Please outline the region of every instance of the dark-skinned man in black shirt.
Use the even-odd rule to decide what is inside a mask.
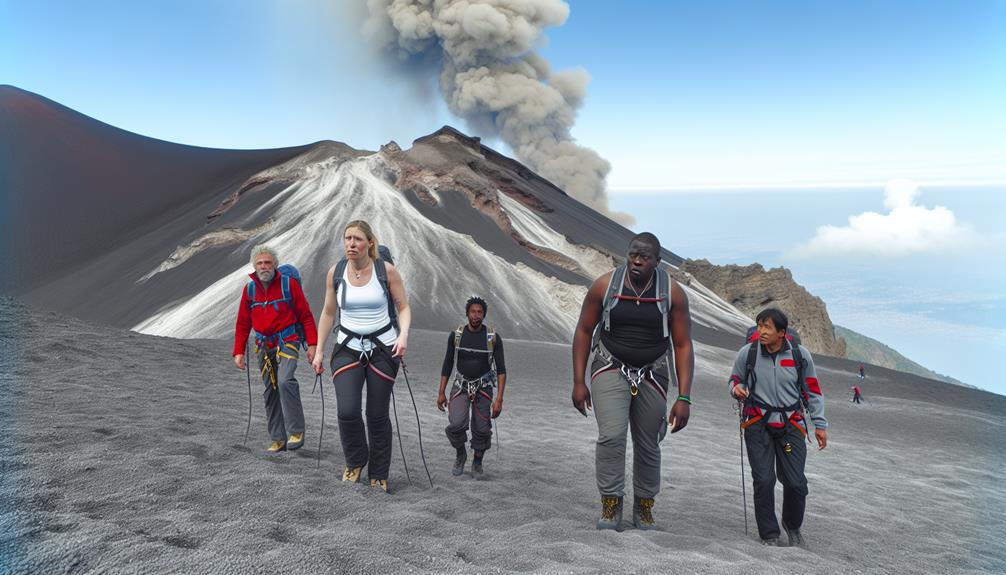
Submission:
[[[483,455],[491,446],[492,420],[501,414],[506,378],[506,371],[502,339],[484,321],[488,305],[481,297],[473,296],[465,303],[467,322],[449,334],[446,353],[443,363],[436,406],[442,411],[448,409],[449,423],[445,430],[451,444],[457,451],[452,473],[457,476],[463,475],[467,457],[466,443],[470,426],[473,457],[471,468],[472,477],[483,478]],[[446,393],[447,386],[457,356],[457,374],[449,398]]]
[[[629,243],[626,264],[598,278],[587,292],[573,339],[573,406],[585,416],[592,408],[599,426],[594,466],[603,509],[596,528],[621,530],[625,476],[626,431],[631,428],[633,445],[633,523],[637,529],[655,529],[652,507],[660,486],[660,443],[670,423],[672,434],[683,429],[688,423],[691,400],[689,395],[694,371],[694,355],[690,330],[690,316],[687,297],[683,289],[660,268],[660,243],[652,233],[640,233]],[[673,363],[679,388],[669,414],[666,407],[670,381],[669,349],[673,354]],[[588,357],[594,351],[589,389],[585,380]]]

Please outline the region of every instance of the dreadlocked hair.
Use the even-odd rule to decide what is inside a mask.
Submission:
[[[482,298],[476,295],[472,295],[466,302],[465,307],[466,315],[472,305],[481,305],[484,313],[487,313],[488,307],[486,301]]]

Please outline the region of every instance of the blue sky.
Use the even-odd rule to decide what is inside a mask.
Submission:
[[[689,189],[705,225],[670,246],[685,256],[708,257],[719,263],[760,262],[790,267],[799,281],[826,300],[839,323],[877,337],[925,365],[963,379],[975,379],[938,353],[943,344],[907,337],[921,324],[897,323],[887,313],[924,322],[942,303],[954,302],[953,324],[981,341],[1003,337],[1002,303],[988,304],[1006,283],[987,261],[1006,261],[995,211],[982,210],[992,196],[961,186],[980,183],[986,191],[1006,188],[1006,1],[752,2],[575,2],[564,25],[547,30],[539,50],[556,71],[580,66],[593,77],[572,135],[613,164],[608,180],[614,206],[645,216],[656,205],[679,205]],[[115,2],[0,1],[0,82],[33,91],[117,127],[170,141],[212,147],[241,148],[282,147],[333,138],[369,150],[393,139],[404,145],[446,123],[465,127],[448,113],[431,80],[423,85],[392,71],[368,49],[345,2],[248,0]],[[734,240],[755,220],[772,219],[753,202],[749,211],[734,216],[730,233],[717,232],[716,189],[791,190],[808,209],[778,242],[755,250]],[[884,236],[887,224],[935,226],[937,199],[956,217],[945,231],[929,228],[919,251],[844,254],[817,231],[825,223],[884,248],[898,243]],[[883,189],[895,178],[907,178],[919,187],[914,216],[876,220],[874,229],[854,228],[847,218],[871,212],[887,218]],[[954,281],[928,267],[934,262],[953,262]],[[914,286],[931,286],[907,299],[898,296],[910,276]],[[814,245],[813,256],[795,257],[784,248]],[[862,261],[885,262],[866,273],[855,273]],[[970,312],[991,304],[990,314]],[[1003,343],[985,352],[1006,351]],[[661,233],[675,233],[665,221]]]

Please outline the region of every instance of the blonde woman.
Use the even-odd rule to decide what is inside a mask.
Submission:
[[[402,278],[395,266],[379,257],[377,238],[367,221],[357,220],[346,225],[343,237],[345,258],[327,272],[325,305],[319,319],[319,341],[313,364],[316,374],[324,373],[324,350],[329,334],[334,334],[335,341],[330,362],[336,394],[340,437],[346,461],[343,481],[359,482],[363,467],[367,466],[370,484],[388,491],[388,479],[391,457],[392,429],[389,412],[392,389],[402,359],[406,353],[411,315]],[[367,390],[366,418],[362,413],[363,388]]]

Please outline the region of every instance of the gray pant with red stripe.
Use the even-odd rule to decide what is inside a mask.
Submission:
[[[368,467],[369,479],[387,480],[389,475],[392,448],[392,429],[389,412],[393,386],[400,362],[381,350],[375,350],[366,366],[360,363],[360,352],[344,347],[331,361],[337,404],[340,437],[347,467]],[[366,426],[362,414],[362,399],[364,386],[367,391]]]
[[[596,477],[599,491],[602,496],[624,497],[626,436],[627,430],[631,429],[633,446],[633,490],[636,497],[654,498],[660,490],[661,453],[659,444],[666,432],[666,393],[667,381],[654,372],[655,379],[647,378],[639,384],[639,393],[633,397],[629,382],[617,367],[609,366],[600,358],[595,356],[591,372],[591,399],[598,428],[598,436],[595,455]]]

